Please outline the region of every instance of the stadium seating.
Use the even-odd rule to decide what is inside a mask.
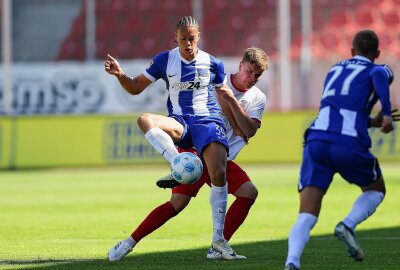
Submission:
[[[96,0],[96,57],[103,58],[106,52],[111,52],[121,58],[145,58],[152,57],[158,52],[172,47],[176,22],[181,17],[192,14],[191,1],[165,0]],[[277,16],[277,9],[278,1],[272,0],[202,0],[202,49],[218,56],[239,56],[247,46],[259,46],[267,51],[270,56],[278,53],[277,43],[278,37]],[[313,30],[312,38],[313,56],[319,58],[326,58],[326,51],[331,55],[337,56],[348,55],[351,38],[357,30],[364,28],[370,28],[381,34],[390,29],[389,35],[383,35],[382,49],[399,50],[394,48],[398,44],[397,40],[400,27],[400,0],[343,0],[339,1],[315,0],[313,4],[312,22]],[[84,46],[85,26],[85,4],[83,3],[81,12],[71,25],[71,32],[61,45],[58,60],[81,60],[85,58]],[[299,0],[291,0],[291,56],[293,60],[299,59],[301,44],[301,5]]]

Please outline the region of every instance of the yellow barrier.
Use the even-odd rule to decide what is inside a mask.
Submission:
[[[14,118],[4,117],[0,118],[0,169],[69,166],[101,165],[114,164],[148,163],[152,162],[163,163],[164,159],[150,146],[137,126],[136,122],[137,116],[55,116],[49,117],[36,116]],[[255,162],[259,163],[268,162],[301,162],[303,133],[315,116],[316,112],[296,112],[292,113],[269,113],[264,116],[262,126],[256,135],[237,157],[238,162]],[[377,130],[371,130],[373,145],[372,152],[378,156],[381,161],[400,161],[399,133],[396,128],[394,132],[388,135],[384,135]]]

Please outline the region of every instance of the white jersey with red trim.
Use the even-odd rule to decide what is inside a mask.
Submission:
[[[234,95],[243,109],[247,113],[249,117],[255,119],[261,123],[263,114],[266,104],[266,96],[260,89],[255,86],[246,91],[241,90],[236,88],[232,83],[232,75],[227,73],[227,83],[232,90]],[[229,144],[229,153],[228,160],[234,160],[240,151],[246,144],[243,138],[234,134],[233,129],[229,121],[225,115],[221,114],[226,130],[227,139]]]

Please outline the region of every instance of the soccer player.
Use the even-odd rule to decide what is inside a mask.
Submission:
[[[323,197],[328,189],[334,174],[338,173],[348,182],[361,188],[362,194],[356,199],[351,210],[345,218],[337,224],[334,230],[334,235],[346,245],[349,254],[355,261],[362,261],[365,255],[354,234],[355,227],[373,214],[385,196],[385,184],[378,161],[369,150],[371,142],[368,132],[368,126],[380,127],[380,131],[385,134],[393,130],[389,89],[389,85],[393,78],[393,74],[386,66],[373,64],[375,60],[380,55],[378,36],[372,30],[362,30],[354,36],[351,50],[352,58],[339,62],[332,67],[326,77],[318,116],[305,133],[305,143],[298,187],[300,194],[300,208],[297,220],[291,230],[288,241],[288,255],[284,269],[300,269],[300,258],[304,248],[309,239],[310,233],[317,221]],[[369,118],[372,108],[379,99],[381,106],[381,117]]]
[[[111,75],[115,75],[124,89],[132,95],[139,95],[145,88],[158,79],[163,79],[166,83],[169,95],[167,104],[169,116],[148,114],[138,119],[140,128],[154,148],[170,162],[178,153],[174,145],[184,148],[195,147],[207,166],[211,181],[210,203],[212,211],[213,229],[212,244],[214,248],[220,251],[225,259],[235,259],[236,254],[224,238],[223,230],[227,204],[228,190],[226,182],[226,168],[228,144],[220,113],[220,108],[215,100],[213,89],[217,89],[217,93],[231,91],[226,84],[226,77],[223,64],[220,60],[198,48],[198,42],[200,38],[199,24],[192,16],[187,16],[180,19],[176,27],[175,36],[178,47],[159,54],[155,57],[148,68],[141,74],[135,77],[131,77],[126,75],[116,59],[108,54],[105,63],[105,71]],[[126,242],[116,243],[115,249],[123,249]],[[227,113],[228,117],[232,117],[228,107]],[[223,99],[221,107],[226,106]],[[149,120],[144,123],[143,119]]]
[[[232,109],[240,131],[235,131],[226,116],[222,115],[223,118],[229,144],[229,155],[227,165],[227,178],[229,193],[234,195],[236,199],[232,204],[227,212],[224,231],[224,238],[229,241],[234,233],[244,221],[257,196],[258,192],[256,188],[246,173],[233,161],[239,152],[247,143],[247,138],[253,137],[261,124],[262,116],[266,102],[266,97],[258,88],[254,86],[259,80],[263,72],[268,69],[268,58],[265,52],[261,49],[252,47],[245,50],[238,72],[229,76],[228,83],[233,92],[226,92],[221,96]],[[121,241],[126,249],[118,248],[109,250],[109,260],[120,260],[127,254],[132,251],[133,247],[143,238],[157,229],[170,219],[182,211],[189,203],[192,197],[195,197],[200,189],[206,183],[211,186],[209,175],[205,167],[202,177],[196,183],[187,185],[181,185],[172,179],[158,180],[157,185],[161,187],[173,187],[171,197],[169,201],[160,205],[154,209],[134,231],[127,239]],[[209,249],[207,255],[207,259],[219,259],[224,258],[221,252],[212,245]],[[235,259],[244,259],[247,257],[240,255],[236,255]],[[241,134],[236,136],[235,132]],[[141,121],[146,121],[147,118]]]

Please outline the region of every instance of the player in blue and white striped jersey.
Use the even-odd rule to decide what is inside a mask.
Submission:
[[[231,91],[226,84],[226,77],[223,64],[220,60],[205,52],[198,49],[197,45],[200,38],[199,24],[193,17],[185,16],[177,24],[175,36],[178,47],[169,51],[158,54],[147,69],[140,75],[133,78],[126,75],[116,59],[108,54],[105,64],[106,72],[116,76],[124,89],[133,95],[140,94],[145,88],[158,79],[163,79],[166,83],[169,95],[167,104],[169,116],[158,115],[147,113],[138,118],[138,124],[153,147],[171,163],[178,153],[175,145],[184,148],[195,147],[202,157],[207,166],[212,184],[210,202],[212,210],[213,226],[212,246],[221,252],[224,259],[235,259],[236,254],[223,237],[223,230],[227,204],[228,191],[226,183],[226,171],[228,144],[222,119],[219,114],[221,110],[215,101],[213,88],[219,89],[218,95],[226,91]],[[232,114],[227,111],[228,117],[233,118]],[[118,243],[115,248],[117,248],[122,244]]]
[[[371,142],[368,132],[368,126],[380,127],[381,132],[388,133],[393,130],[389,89],[389,85],[393,78],[393,74],[387,66],[374,64],[375,59],[379,56],[379,40],[376,34],[370,30],[363,30],[356,34],[352,43],[352,58],[339,62],[331,68],[326,77],[318,116],[305,133],[305,143],[299,181],[300,201],[300,208],[298,217],[289,235],[289,248],[285,269],[300,269],[300,257],[309,238],[310,232],[316,223],[320,210],[323,197],[329,187],[335,173],[339,173],[345,180],[360,187],[363,192],[355,202],[351,211],[336,227],[334,232],[336,237],[343,241],[347,247],[350,256],[357,261],[363,260],[364,254],[354,234],[355,227],[371,215],[382,201],[386,191],[383,177],[378,161],[369,150]],[[380,117],[369,119],[370,114],[373,107],[379,99],[382,108]]]

